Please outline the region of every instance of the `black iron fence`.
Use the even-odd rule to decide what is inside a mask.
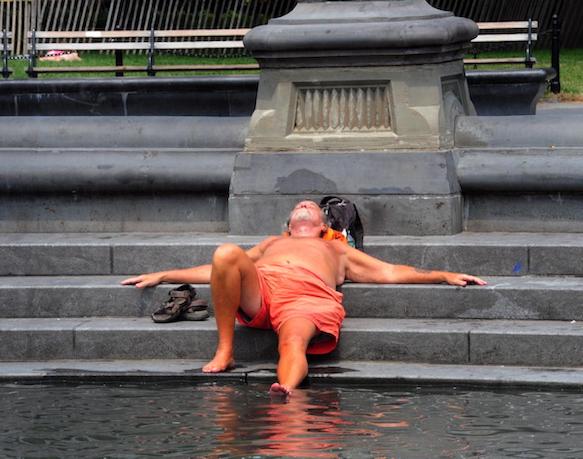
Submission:
[[[127,29],[149,29],[153,27],[158,29],[201,28],[228,28],[251,27],[265,23],[271,18],[284,15],[296,6],[296,0],[101,0],[98,27],[105,30],[112,30],[117,27]],[[556,13],[562,25],[562,45],[567,48],[583,47],[583,29],[580,25],[583,20],[583,0],[427,0],[429,4],[437,8],[452,11],[459,16],[471,18],[477,22],[526,20],[530,18],[539,21],[540,36],[538,47],[551,48],[551,39],[552,17]],[[56,2],[65,0],[36,0]]]
[[[26,35],[29,30],[113,30],[117,29],[148,30],[153,29],[246,28],[265,23],[271,18],[287,14],[296,4],[296,0],[0,0],[0,28],[12,33],[14,45],[13,54],[23,54],[26,48]],[[550,48],[552,39],[551,24],[553,14],[557,15],[561,23],[561,34],[562,46],[568,48],[583,47],[583,0],[426,0],[432,5],[441,9],[452,11],[459,16],[468,17],[478,22],[526,20],[530,18],[539,21],[540,36],[538,46]]]
[[[539,22],[539,36],[537,47],[550,48],[552,41],[552,27],[553,15],[556,14],[561,24],[561,43],[563,48],[572,48],[583,47],[583,29],[581,25],[583,18],[583,1],[579,0],[507,0],[503,1],[497,0],[428,0],[428,3],[437,8],[454,12],[458,16],[467,17],[479,22],[515,21],[533,19]]]

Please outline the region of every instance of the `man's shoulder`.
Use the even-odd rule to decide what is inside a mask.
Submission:
[[[342,254],[345,254],[350,246],[345,242],[341,240],[335,239],[336,240],[332,240],[324,241],[331,246],[338,252]]]
[[[282,239],[284,237],[282,236],[269,236],[260,242],[258,246],[264,251],[265,249],[275,242]]]
[[[261,240],[261,244],[269,244],[276,241],[281,239],[285,237],[286,236],[278,235],[272,235],[274,236],[269,236],[262,241]]]

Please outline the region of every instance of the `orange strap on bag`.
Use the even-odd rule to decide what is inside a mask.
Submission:
[[[340,232],[331,228],[327,228],[329,229],[323,234],[322,239],[327,241],[334,240],[339,240],[342,242],[347,244],[348,242],[347,238]]]
[[[328,228],[326,232],[321,235],[322,239],[328,241],[334,240],[338,240],[344,243],[348,244],[348,241],[346,237],[340,232],[331,228]],[[282,232],[282,236],[287,237],[291,236],[289,235],[291,234],[287,231]]]

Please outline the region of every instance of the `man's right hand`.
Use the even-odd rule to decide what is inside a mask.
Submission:
[[[159,273],[151,273],[149,274],[144,274],[134,277],[126,279],[120,282],[123,285],[134,285],[139,288],[152,287],[157,285],[162,282],[162,275]]]

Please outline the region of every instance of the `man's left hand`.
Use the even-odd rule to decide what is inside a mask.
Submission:
[[[445,273],[445,282],[450,285],[460,286],[475,285],[487,285],[487,282],[475,276],[459,273]]]

